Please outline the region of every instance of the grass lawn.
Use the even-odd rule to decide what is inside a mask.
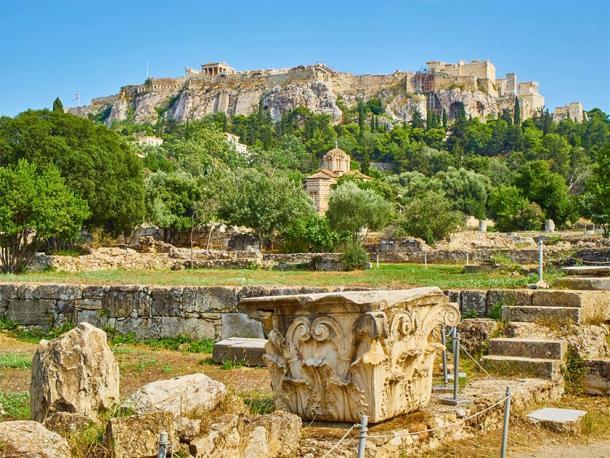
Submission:
[[[461,265],[430,265],[426,266],[415,264],[381,264],[379,268],[362,271],[344,272],[317,272],[302,270],[281,271],[277,270],[221,269],[205,269],[174,271],[168,270],[107,270],[75,273],[61,272],[45,272],[16,275],[5,274],[0,276],[0,282],[50,282],[92,284],[139,284],[162,285],[219,286],[267,285],[290,286],[367,286],[385,288],[398,288],[414,286],[437,286],[443,288],[517,288],[535,282],[536,278],[519,275],[510,275],[503,272],[481,273],[464,273]],[[558,274],[547,274],[545,280],[553,280]]]

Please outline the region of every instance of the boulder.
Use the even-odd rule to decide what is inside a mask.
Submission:
[[[63,412],[78,413],[96,420],[99,413],[112,407],[119,401],[119,367],[107,343],[105,332],[87,323],[81,323],[75,328],[51,341],[41,340],[33,359],[31,385],[30,390],[32,419],[42,423],[53,412]]]
[[[104,440],[107,449],[112,451],[113,458],[152,458],[157,457],[160,432],[168,433],[171,448],[175,451],[179,448],[179,441],[174,428],[174,418],[170,413],[162,412],[113,418],[107,424]]]
[[[197,458],[209,457],[220,458],[260,458],[287,457],[294,456],[300,440],[302,421],[298,416],[284,411],[276,411],[271,414],[249,419],[245,416],[227,415],[221,417],[209,426],[205,433],[190,443],[190,453]]]
[[[55,458],[59,457],[66,458],[71,456],[70,448],[67,441],[57,433],[48,430],[40,423],[33,421],[9,421],[0,423],[0,451],[2,457],[11,458],[31,457],[34,458]]]
[[[192,374],[165,380],[156,381],[143,386],[135,392],[123,403],[123,407],[130,409],[139,414],[158,412],[170,412],[174,417],[187,416],[194,414],[200,415],[214,409],[226,396],[227,390],[223,384],[203,374]]]
[[[48,416],[43,423],[46,428],[59,434],[65,437],[67,435],[76,431],[84,428],[92,424],[92,419],[84,415],[78,413],[60,412],[55,412]]]

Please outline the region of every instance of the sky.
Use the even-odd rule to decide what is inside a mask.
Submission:
[[[0,114],[12,116],[24,110],[50,107],[57,96],[67,106],[75,106],[75,93],[79,92],[83,105],[95,97],[116,94],[122,85],[144,83],[148,64],[150,76],[157,77],[183,76],[185,65],[197,68],[204,62],[223,60],[239,70],[286,67],[322,62],[337,70],[355,73],[389,73],[395,70],[420,70],[429,59],[451,62],[487,59],[495,63],[497,78],[514,71],[520,81],[537,80],[550,109],[574,101],[581,101],[587,110],[596,107],[610,113],[610,1],[397,1],[300,1],[197,2],[177,1],[21,1],[0,0]]]

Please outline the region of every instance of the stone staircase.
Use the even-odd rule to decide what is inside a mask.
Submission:
[[[565,323],[569,321],[578,324],[585,322],[592,317],[607,319],[610,315],[610,292],[604,291],[558,290],[535,290],[523,301],[510,305],[502,306],[502,319],[507,321],[520,322],[553,321],[557,323]]]
[[[558,377],[566,357],[567,343],[561,340],[530,338],[494,338],[490,340],[489,354],[482,357],[482,363],[486,368],[500,375],[554,379]]]

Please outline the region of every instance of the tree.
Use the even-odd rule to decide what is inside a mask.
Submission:
[[[451,167],[445,172],[439,172],[434,178],[440,181],[445,195],[452,204],[452,208],[465,214],[474,216],[480,219],[484,218],[485,214],[487,197],[487,190],[490,186],[490,180],[485,176],[463,168],[457,169]]]
[[[413,109],[411,119],[411,127],[414,128],[422,128],[425,126],[423,118],[418,106],[415,106]]]
[[[45,241],[52,237],[73,238],[79,233],[83,221],[89,214],[86,203],[67,188],[57,169],[52,166],[42,170],[24,160],[20,160],[14,167],[0,167],[0,270],[5,273],[20,273],[24,271],[36,252]]]
[[[91,214],[83,224],[89,229],[101,229],[112,235],[127,234],[142,221],[144,214],[144,184],[141,161],[121,135],[91,121],[66,113],[42,110],[24,112],[13,118],[0,118],[0,166],[14,165],[22,158],[43,168],[51,164],[57,167],[68,188],[87,202]]]
[[[179,234],[191,230],[194,224],[196,204],[201,197],[201,189],[196,178],[183,171],[168,173],[160,171],[150,175],[147,180],[145,197],[148,219],[164,230],[164,237],[166,241],[175,243]]]
[[[315,213],[309,213],[296,219],[282,234],[282,242],[283,248],[289,252],[330,252],[334,250],[341,240],[340,235],[329,227],[328,220],[322,216]]]
[[[442,114],[442,127],[446,129],[447,129],[448,125],[448,118],[446,110],[443,107]]]
[[[371,190],[360,189],[355,182],[347,182],[337,187],[331,195],[329,202],[329,207],[326,216],[327,216],[330,228],[341,233],[348,234],[355,239],[360,229],[365,228],[376,230],[380,229],[386,225],[392,216],[392,205],[375,192]]]
[[[62,103],[59,97],[58,97],[54,100],[52,108],[53,113],[54,112],[59,112],[63,113],[64,112],[64,108]]]
[[[242,169],[232,177],[232,182],[229,189],[225,190],[219,214],[228,223],[252,228],[261,241],[271,241],[274,236],[285,232],[296,219],[314,212],[313,204],[302,188],[300,184],[292,181],[285,175],[277,173],[271,175],[252,169]]]
[[[515,97],[514,118],[514,122],[512,123],[516,126],[520,126],[521,124],[521,113],[520,102],[518,97]]]
[[[412,236],[422,238],[428,243],[432,243],[437,240],[444,238],[459,229],[463,216],[460,212],[456,211],[451,208],[451,202],[439,192],[428,191],[411,200],[405,207],[401,213],[398,220],[399,232]]]
[[[489,199],[490,214],[495,221],[497,228],[502,231],[529,230],[539,230],[545,215],[537,204],[529,202],[516,186],[502,185],[492,190]]]
[[[610,237],[610,142],[607,142],[603,148],[597,153],[592,175],[587,184],[587,190],[581,199],[584,209],[584,213],[588,216],[596,223],[602,226],[605,237]]]

